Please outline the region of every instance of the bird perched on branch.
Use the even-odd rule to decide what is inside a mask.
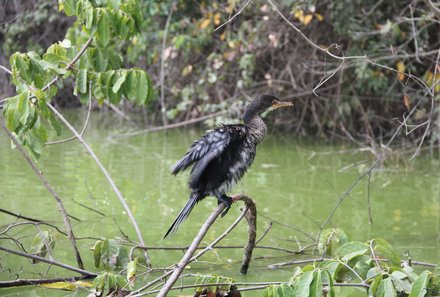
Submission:
[[[163,238],[176,232],[179,226],[188,216],[196,204],[207,196],[216,196],[220,205],[221,201],[226,204],[226,208],[222,214],[222,218],[229,211],[233,199],[225,194],[239,181],[252,163],[255,157],[257,145],[263,140],[267,132],[267,128],[260,115],[264,112],[294,105],[290,102],[282,102],[277,97],[270,95],[262,95],[248,104],[243,115],[243,124],[235,124],[225,125],[210,131],[198,140],[193,143],[183,158],[171,167],[173,176],[192,166],[189,182],[191,193],[189,199]]]

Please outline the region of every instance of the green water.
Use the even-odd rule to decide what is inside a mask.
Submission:
[[[258,237],[272,220],[277,221],[260,244],[295,250],[310,244],[311,240],[304,233],[312,237],[316,236],[320,225],[329,215],[341,195],[374,158],[370,153],[356,151],[348,145],[335,146],[296,139],[288,135],[273,133],[259,147],[255,164],[233,191],[244,193],[254,198],[260,215],[258,219]],[[198,205],[176,235],[170,240],[163,240],[162,237],[187,199],[187,173],[176,177],[170,175],[169,167],[184,154],[187,148],[204,131],[190,128],[153,133],[127,138],[115,137],[125,130],[127,125],[119,119],[94,113],[85,138],[109,172],[126,199],[141,228],[146,244],[150,246],[184,246],[189,244],[202,223],[217,205],[215,198],[207,198]],[[440,259],[440,182],[439,161],[428,157],[422,157],[413,162],[402,156],[375,170],[371,180],[370,191],[373,225],[368,225],[367,180],[362,180],[338,208],[328,226],[343,228],[352,239],[364,241],[376,237],[383,237],[402,253],[409,251],[413,259],[435,263]],[[49,147],[38,162],[39,167],[64,201],[68,213],[80,221],[72,220],[76,237],[122,237],[120,229],[131,239],[136,240],[136,235],[124,210],[96,165],[78,142],[70,142]],[[63,224],[54,200],[17,151],[12,151],[8,140],[4,133],[0,137],[0,166],[1,208],[52,223],[63,229]],[[251,264],[248,275],[239,275],[242,253],[241,249],[220,249],[208,253],[189,269],[189,273],[216,273],[226,275],[243,282],[288,280],[293,267],[288,266],[281,269],[267,269],[268,265],[293,259],[302,259],[314,257],[309,253],[301,256],[292,256],[282,252],[260,249],[254,251],[255,260]],[[33,265],[26,259],[0,253],[0,281],[21,278],[37,278],[76,275],[64,270],[39,264]],[[7,235],[18,238],[28,250],[37,231],[34,226],[20,226],[0,236],[2,246],[18,249],[10,240],[5,240]],[[71,296],[75,293],[31,288],[0,290],[0,296]],[[226,217],[217,221],[203,242],[208,244],[226,229],[240,213],[240,205],[234,205]],[[182,255],[182,251],[169,251],[151,250],[150,255],[154,267],[166,267],[178,261]],[[76,266],[68,240],[58,234],[53,257],[62,262]],[[242,222],[220,245],[243,245],[247,239],[246,223]],[[93,254],[89,249],[96,240],[80,239],[79,244],[87,269],[93,271]],[[13,217],[0,213],[1,230],[14,221]],[[70,118],[80,130],[84,114],[70,114]],[[102,212],[104,217],[77,204],[82,203]],[[360,291],[344,289],[344,295],[359,296]],[[74,294],[78,296],[88,295],[85,291]],[[244,296],[260,296],[254,292]],[[145,281],[150,280],[158,274],[147,277]]]

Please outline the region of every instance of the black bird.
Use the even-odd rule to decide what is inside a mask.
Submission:
[[[223,202],[227,205],[222,217],[229,211],[233,199],[225,194],[240,180],[255,158],[256,147],[264,138],[267,132],[267,127],[260,116],[263,112],[281,107],[293,106],[292,102],[281,102],[277,97],[270,95],[262,95],[248,104],[243,115],[243,124],[235,124],[225,125],[210,131],[201,138],[193,143],[184,157],[171,167],[172,174],[175,175],[191,166],[192,166],[189,182],[191,193],[188,201],[164,236],[165,239],[169,234],[174,234],[184,219],[186,219],[196,204],[208,195],[215,196],[219,203]]]

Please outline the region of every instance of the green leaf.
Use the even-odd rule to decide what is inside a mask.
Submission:
[[[383,276],[381,275],[383,274],[378,274],[373,280],[371,283],[369,290],[368,289],[369,296],[376,296],[377,294],[378,289],[380,284],[381,284]]]
[[[76,0],[61,0],[59,1],[60,5],[60,9],[62,8],[67,16],[71,16],[75,14],[76,2]]]
[[[17,111],[19,116],[20,116],[20,122],[23,126],[24,125],[27,123],[29,115],[30,115],[30,107],[29,105],[31,104],[28,98],[29,96],[29,92],[24,92],[20,94],[20,95],[17,107]]]
[[[119,91],[127,76],[127,71],[123,70],[122,70],[118,72],[119,77],[117,79],[112,88],[113,93],[117,93]]]
[[[79,69],[77,74],[76,79],[75,87],[78,92],[83,94],[87,93],[87,69]]]
[[[134,87],[135,99],[134,97],[135,102],[139,105],[143,105],[146,101],[148,94],[148,82],[147,77],[144,71],[136,71],[136,78],[133,87]]]
[[[324,270],[324,279],[326,279],[328,284],[328,289],[329,297],[335,297],[334,282],[332,277],[328,270]]]
[[[40,122],[40,118],[38,117],[33,127],[25,134],[24,135],[25,143],[27,146],[31,155],[35,159],[39,158],[43,151],[45,143],[47,140],[47,132],[45,128]]]
[[[301,276],[294,289],[294,296],[299,297],[309,297],[310,289],[310,284],[312,283],[313,279],[313,271],[307,271]]]
[[[322,271],[319,269],[318,269],[314,271],[313,280],[310,287],[310,297],[321,297],[323,294]]]
[[[394,287],[395,287],[397,291],[407,293],[405,294],[409,294],[411,292],[412,286],[408,279],[408,276],[404,273],[400,271],[396,270],[397,271],[392,272],[390,276],[391,280],[393,281]]]
[[[276,295],[276,285],[269,285],[271,286],[267,286],[263,292],[262,297],[275,297]]]
[[[136,258],[135,260],[131,261],[127,264],[127,280],[131,286],[133,286],[136,278],[137,264],[138,259]]]
[[[96,35],[98,40],[99,41],[101,45],[106,46],[108,43],[110,39],[110,18],[108,13],[106,9],[99,9],[99,16]]]
[[[286,284],[281,284],[277,286],[276,290],[277,294],[276,296],[283,297],[288,297],[293,296],[294,292],[292,288]]]
[[[101,241],[97,241],[92,249],[93,249],[94,253],[94,263],[96,268],[98,268],[100,267],[101,253],[102,253],[101,250],[103,242],[103,241],[99,240]]]
[[[56,135],[59,136],[61,135],[62,131],[61,125],[60,124],[56,118],[55,118],[54,114],[50,112],[48,117],[47,118],[52,128],[56,131]]]
[[[10,63],[12,67],[13,74],[14,76],[18,74],[22,79],[28,83],[31,83],[31,75],[29,71],[30,71],[30,62],[28,57],[24,54],[18,53],[14,53],[10,58]]]
[[[386,259],[390,260],[393,265],[400,267],[400,259],[399,255],[386,240],[379,238],[371,240],[374,244],[374,249],[375,255],[383,258]]]
[[[113,270],[117,269],[122,268],[128,263],[128,254],[125,248],[119,244],[114,240],[104,240],[101,249],[101,257],[100,259],[106,269]]]
[[[411,282],[414,282],[418,277],[418,276],[414,271],[414,269],[410,266],[404,266],[402,269],[403,273],[405,273],[408,277]]]
[[[20,117],[18,116],[17,107],[19,101],[20,95],[15,95],[17,96],[7,98],[7,103],[5,106],[4,113],[6,121],[6,125],[9,130],[13,131],[19,126],[20,122]]]
[[[423,297],[426,295],[427,291],[427,287],[429,280],[430,275],[431,273],[429,271],[425,270],[419,276],[415,281],[413,284],[411,292],[409,296],[410,297]]]
[[[337,252],[337,255],[342,258],[342,260],[347,262],[352,259],[360,256],[365,254],[369,249],[368,245],[364,243],[356,241],[352,241],[347,243],[346,243],[339,248]]]
[[[49,247],[52,251],[55,246],[55,242],[52,231],[48,230],[49,231],[42,231],[37,234],[34,238],[32,242],[31,249],[32,254],[42,257],[45,257],[47,253]],[[34,259],[32,261],[34,264],[38,262],[38,260]]]
[[[107,68],[108,62],[109,60],[107,51],[99,48],[90,48],[87,50],[87,54],[90,62],[96,71],[101,72],[105,71]]]
[[[384,280],[384,286],[385,292],[384,296],[387,297],[396,297],[397,295],[396,291],[391,280],[391,278],[388,278]]]

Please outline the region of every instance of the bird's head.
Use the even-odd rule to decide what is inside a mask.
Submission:
[[[288,107],[293,106],[293,103],[279,100],[276,96],[270,95],[262,95],[250,102],[246,107],[243,119],[245,122],[255,116],[267,111],[271,111],[283,107]]]

